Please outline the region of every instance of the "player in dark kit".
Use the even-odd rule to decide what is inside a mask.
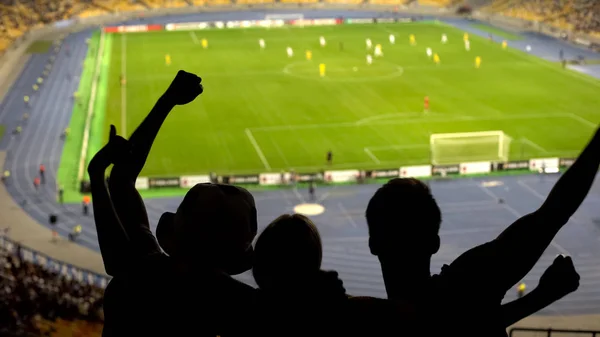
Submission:
[[[333,164],[332,163],[333,156],[332,151],[328,151],[327,154],[327,158],[326,156],[327,162],[328,166],[329,165]]]
[[[316,188],[315,190],[315,185],[314,181],[311,181],[309,184],[309,197],[311,201],[314,201],[316,199],[315,196]]]

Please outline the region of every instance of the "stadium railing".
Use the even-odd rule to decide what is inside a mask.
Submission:
[[[514,335],[519,332],[523,332],[544,333],[548,337],[552,337],[553,334],[560,334],[562,335],[567,334],[575,336],[584,335],[590,335],[593,337],[600,336],[600,330],[587,330],[565,329],[560,329],[546,328],[548,329],[538,328],[516,327],[509,330],[509,337],[519,337]]]
[[[17,250],[17,247],[20,247],[20,258],[26,261],[33,263],[51,271],[56,272],[66,277],[82,282],[104,288],[107,285],[110,278],[106,275],[95,273],[52,258],[45,254],[29,247],[20,244],[14,241],[4,234],[0,234],[0,247],[12,254],[16,254]]]

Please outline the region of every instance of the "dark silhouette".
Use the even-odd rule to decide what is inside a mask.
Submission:
[[[39,168],[39,172],[42,184],[45,184],[45,166],[44,164],[40,164]]]
[[[330,149],[327,153],[326,160],[328,165],[332,165],[333,158],[333,154],[331,150]]]
[[[311,201],[315,201],[316,199],[316,189],[314,181],[310,181],[309,186],[309,197]]]
[[[471,308],[474,319],[473,329],[484,328],[492,334],[505,334],[506,322],[516,320],[513,305],[499,305],[506,292],[528,273],[559,231],[577,209],[588,193],[600,165],[600,134],[597,130],[594,137],[572,166],[558,181],[543,204],[538,210],[519,219],[492,241],[474,248],[461,255],[438,275],[430,276],[430,257],[437,252],[440,246],[439,229],[441,221],[441,213],[427,185],[415,179],[408,178],[392,180],[378,190],[370,201],[366,211],[369,228],[369,244],[371,252],[379,258],[389,299],[409,301],[423,305],[428,302],[461,303]],[[525,296],[518,301],[526,301],[527,311],[533,313],[558,298],[533,303]],[[467,294],[461,290],[464,284],[469,284],[471,291]]]
[[[251,243],[256,233],[256,211],[252,196],[243,189],[231,186],[208,184],[198,184],[188,192],[176,213],[164,213],[156,235],[166,239],[160,243],[169,256],[163,253],[150,229],[144,203],[135,188],[135,181],[144,164],[157,133],[170,110],[175,106],[189,103],[202,92],[201,79],[195,75],[180,71],[172,84],[128,141],[118,136],[113,126],[109,142],[92,160],[89,169],[94,200],[95,217],[101,251],[107,273],[113,277],[106,290],[104,336],[148,335],[152,336],[181,335],[232,335],[245,333],[254,317],[247,309],[255,303],[255,290],[231,278],[229,274],[242,273],[250,268],[253,254]],[[109,194],[104,178],[105,170],[111,163],[115,164],[111,173]]]

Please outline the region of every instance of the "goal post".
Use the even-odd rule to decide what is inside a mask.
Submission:
[[[462,162],[487,161],[508,161],[509,157],[511,138],[502,131],[482,131],[480,132],[448,133],[436,134],[431,134],[430,139],[431,162],[435,165],[452,164],[458,164]]]

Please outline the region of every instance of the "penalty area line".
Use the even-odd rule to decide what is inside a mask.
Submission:
[[[254,137],[250,129],[246,128],[245,133],[249,139],[254,148],[262,162],[266,169],[270,172],[271,168],[269,164],[260,147]]]
[[[194,43],[195,44],[199,44],[199,41],[194,31],[190,31],[190,36]]]
[[[369,150],[370,149],[365,147],[364,150],[364,151],[376,164],[380,164],[382,162]]]

